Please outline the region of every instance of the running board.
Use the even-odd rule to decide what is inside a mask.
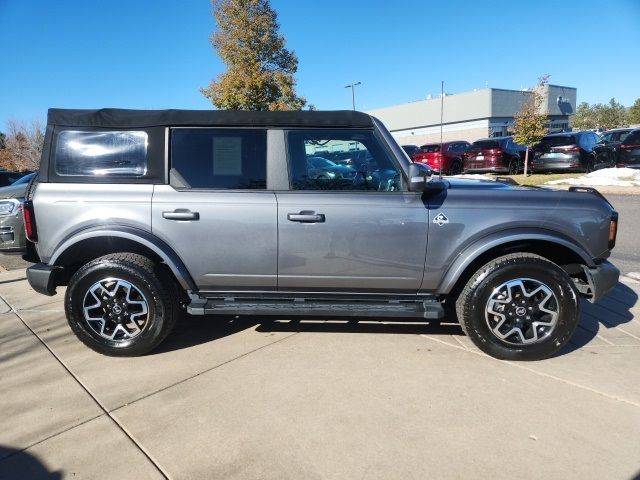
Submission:
[[[419,318],[431,320],[436,320],[444,318],[444,310],[441,304],[434,300],[361,300],[351,298],[347,299],[287,298],[280,299],[221,297],[203,298],[195,294],[190,294],[191,301],[187,308],[187,312],[192,315],[257,315],[280,316],[303,316],[316,317],[320,316],[345,317],[378,317]]]

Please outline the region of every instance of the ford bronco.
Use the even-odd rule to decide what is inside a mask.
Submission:
[[[296,112],[85,110],[50,109],[39,176],[29,189],[24,214],[27,236],[36,244],[41,261],[26,271],[33,290],[52,296],[58,286],[66,286],[65,309],[70,328],[88,347],[107,355],[142,355],[152,350],[166,338],[183,308],[191,315],[252,315],[309,318],[313,317],[419,319],[430,322],[457,321],[479,349],[500,359],[533,360],[552,355],[568,342],[579,321],[581,296],[595,303],[618,283],[619,271],[607,261],[616,240],[618,215],[604,197],[593,189],[577,188],[561,191],[516,186],[503,179],[480,181],[435,177],[427,166],[413,163],[378,119],[359,112]],[[332,161],[347,152],[366,160],[341,166]]]

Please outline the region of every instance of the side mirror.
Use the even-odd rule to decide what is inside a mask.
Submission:
[[[409,191],[419,192],[423,192],[426,188],[428,184],[432,179],[433,172],[430,166],[419,163],[411,163],[409,167]]]

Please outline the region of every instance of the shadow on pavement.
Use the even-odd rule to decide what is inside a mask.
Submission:
[[[190,316],[185,314],[178,321],[173,331],[162,344],[149,355],[159,354],[182,349],[214,341],[253,327],[259,332],[306,332],[329,333],[368,333],[391,334],[425,334],[464,335],[459,325],[455,323],[431,324],[419,320],[414,322],[404,320],[399,322],[389,318],[362,318],[351,320],[340,317],[316,319],[311,319],[307,317],[286,317],[242,316],[237,317],[229,316]]]
[[[412,321],[398,321],[388,318],[370,318],[346,319],[342,317],[333,317],[318,319],[311,319],[307,317],[287,317],[283,318],[258,316],[213,316],[197,317],[184,314],[178,321],[172,333],[152,354],[159,354],[207,343],[254,327],[259,332],[297,332],[344,333],[411,334],[464,335],[460,326],[456,323],[429,323],[420,320]],[[586,345],[597,335],[599,328],[613,328],[631,321],[634,317],[630,310],[637,304],[638,296],[633,290],[622,283],[618,283],[614,290],[595,305],[582,300],[582,313],[579,326],[570,343],[556,355],[569,353]]]
[[[57,471],[53,472],[49,471],[39,459],[23,450],[18,450],[0,445],[0,480],[18,479],[41,480],[39,479],[54,480],[62,479],[62,473]]]
[[[610,329],[628,323],[634,319],[634,315],[631,311],[638,301],[638,296],[635,291],[622,283],[618,283],[614,289],[605,297],[596,304],[583,300],[581,304],[582,313],[578,328],[571,340],[557,355],[562,355],[573,351],[583,347],[595,338],[600,328]]]

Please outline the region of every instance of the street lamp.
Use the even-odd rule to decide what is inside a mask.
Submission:
[[[352,92],[352,109],[355,110],[355,86],[361,85],[361,82],[359,81],[357,82],[356,82],[346,85],[345,88],[351,88]]]

